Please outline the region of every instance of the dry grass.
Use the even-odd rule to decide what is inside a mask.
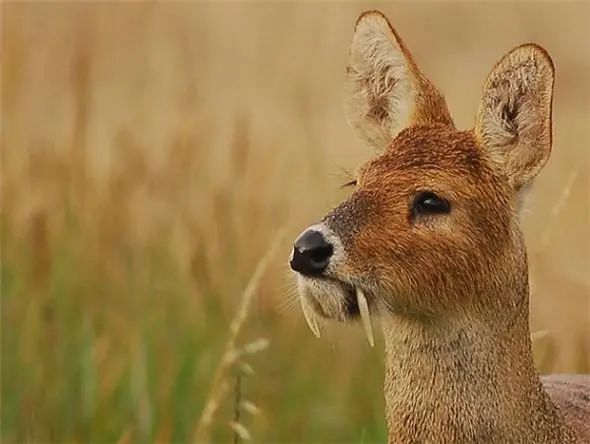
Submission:
[[[216,411],[219,407],[228,389],[228,372],[234,367],[244,363],[240,361],[249,355],[266,348],[269,339],[263,338],[241,347],[236,345],[239,334],[249,314],[255,293],[258,289],[259,282],[270,261],[273,257],[279,244],[283,240],[285,232],[283,228],[266,253],[259,262],[240,299],[237,311],[229,326],[229,334],[222,357],[213,377],[210,387],[208,396],[204,404],[203,411],[197,423],[194,435],[194,442],[201,442],[207,439],[208,433]],[[244,428],[239,422],[239,410],[237,410],[233,424],[237,432],[247,436]],[[237,390],[239,398],[240,375],[237,381]]]
[[[346,125],[341,107],[343,70],[354,19],[373,4],[247,4],[229,3],[120,4],[106,3],[2,3],[2,441],[105,441],[109,442],[189,441],[194,433],[240,294],[279,226],[288,226],[288,240],[342,198],[340,169],[352,169],[370,155]],[[589,187],[589,5],[570,3],[479,4],[408,3],[383,6],[425,71],[446,94],[458,126],[471,127],[482,82],[494,62],[511,46],[533,40],[548,48],[557,66],[553,156],[532,193],[524,223],[528,239],[534,288],[531,306],[533,331],[547,330],[538,358],[543,371],[589,370]],[[383,440],[381,353],[367,349],[358,328],[334,326],[327,339],[316,341],[307,330],[299,310],[278,310],[292,290],[286,265],[290,242],[286,241],[267,272],[262,276],[242,340],[270,337],[272,347],[253,361],[258,376],[244,380],[241,390],[262,410],[249,429],[261,441]],[[231,402],[222,404],[211,431],[213,441],[229,440],[233,433],[226,424],[233,418]]]

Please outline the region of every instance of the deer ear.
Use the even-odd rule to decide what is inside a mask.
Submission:
[[[390,145],[393,138],[405,127],[420,124],[441,124],[452,125],[452,121],[443,97],[429,81],[421,74],[409,52],[386,18],[380,12],[370,11],[362,14],[357,21],[351,46],[347,71],[347,90],[346,111],[349,122],[369,144],[378,149],[385,149]]]
[[[516,190],[526,186],[539,172],[546,162],[550,154],[552,139],[551,119],[554,70],[552,61],[545,49],[533,44],[527,44],[514,49],[502,58],[493,69],[485,83],[475,128],[475,134],[484,149],[489,152],[493,161],[502,171]]]

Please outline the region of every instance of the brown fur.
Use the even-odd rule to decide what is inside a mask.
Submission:
[[[350,120],[365,140],[382,152],[359,170],[356,188],[349,198],[325,217],[324,223],[342,244],[345,255],[326,272],[332,289],[339,282],[347,288],[362,288],[373,313],[379,313],[386,341],[386,367],[385,390],[389,442],[557,443],[590,441],[590,377],[539,378],[534,368],[528,322],[529,291],[526,252],[518,218],[522,192],[546,162],[550,152],[553,66],[547,53],[535,44],[515,48],[496,65],[486,83],[475,128],[466,132],[455,129],[442,96],[422,74],[398,35],[380,12],[368,12],[360,17],[355,29],[348,75],[351,97],[348,106]],[[420,191],[431,191],[451,202],[450,214],[415,217],[411,210],[412,200]],[[341,303],[329,305],[318,294],[312,304],[320,316],[346,320]]]

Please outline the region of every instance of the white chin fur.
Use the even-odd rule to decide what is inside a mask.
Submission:
[[[297,280],[300,296],[311,309],[316,317],[327,318],[342,321],[347,320],[345,307],[346,299],[346,294],[344,288],[336,282],[325,280],[310,278],[298,275]]]
[[[321,318],[328,318],[341,321],[347,321],[346,300],[347,295],[344,287],[336,282],[324,280],[306,278],[298,274],[297,280],[301,301],[302,308],[306,322],[313,333],[316,337],[320,337],[320,324]],[[359,309],[360,316],[368,342],[372,346],[374,346],[374,338],[368,303],[365,295],[360,289],[356,289],[356,299]]]

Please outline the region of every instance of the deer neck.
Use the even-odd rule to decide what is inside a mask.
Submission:
[[[386,365],[385,388],[387,424],[390,442],[567,442],[563,423],[544,390],[534,367],[528,322],[528,295],[525,295],[513,316],[503,321],[496,319],[482,319],[480,315],[465,313],[458,319],[426,322],[401,316],[388,317],[383,323],[386,345]]]

